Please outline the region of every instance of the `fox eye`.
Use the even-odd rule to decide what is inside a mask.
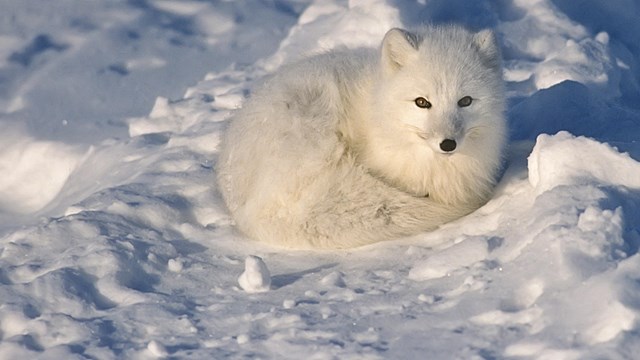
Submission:
[[[414,100],[414,101],[417,107],[418,106],[420,108],[424,108],[428,109],[432,107],[432,105],[428,100],[423,97],[419,97]]]
[[[458,101],[458,106],[461,107],[466,107],[470,105],[471,105],[473,99],[469,96],[465,96]]]

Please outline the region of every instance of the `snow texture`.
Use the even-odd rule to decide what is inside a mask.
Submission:
[[[0,359],[306,358],[315,359],[635,359],[640,351],[640,39],[640,4],[633,0],[452,0],[300,0],[250,1],[148,0],[144,1],[0,0],[0,293]],[[342,252],[285,252],[251,241],[236,233],[213,181],[219,142],[230,113],[239,106],[261,78],[289,61],[337,47],[376,46],[390,26],[416,26],[423,22],[456,22],[474,29],[495,28],[502,46],[509,95],[510,149],[506,169],[492,200],[479,210],[433,232]]]

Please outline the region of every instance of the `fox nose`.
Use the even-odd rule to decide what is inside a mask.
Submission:
[[[455,140],[449,139],[445,139],[439,145],[441,150],[445,152],[451,152],[455,150],[457,146],[457,144]]]

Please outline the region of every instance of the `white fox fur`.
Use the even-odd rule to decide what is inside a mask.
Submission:
[[[489,29],[474,34],[458,26],[427,26],[412,32],[394,28],[385,35],[380,50],[368,49],[333,51],[284,67],[264,83],[232,118],[222,146],[217,169],[219,187],[238,228],[252,239],[290,248],[347,248],[427,231],[472,212],[488,200],[499,171],[506,135],[504,112],[505,93],[501,73],[501,57],[494,34]],[[432,106],[419,108],[417,98],[423,98]],[[470,106],[459,105],[467,95],[471,97]],[[449,146],[441,147],[446,138]]]

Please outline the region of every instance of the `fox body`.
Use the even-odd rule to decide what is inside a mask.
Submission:
[[[251,238],[289,248],[347,248],[432,230],[444,223],[468,214],[483,205],[489,198],[500,168],[506,135],[504,112],[505,93],[501,73],[501,57],[494,34],[488,29],[474,34],[458,26],[427,26],[411,32],[394,28],[386,34],[379,49],[365,49],[332,51],[284,67],[264,82],[240,110],[234,114],[222,144],[217,170],[219,188],[239,229]]]

